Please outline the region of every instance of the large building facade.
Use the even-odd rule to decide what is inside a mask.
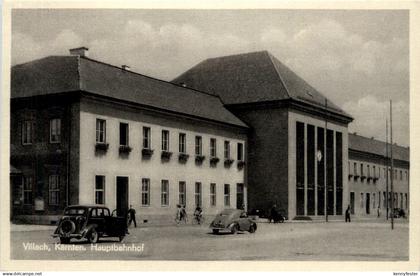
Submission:
[[[177,204],[185,205],[188,213],[192,213],[196,206],[201,206],[207,215],[213,215],[225,208],[246,208],[247,202],[246,166],[247,126],[226,109],[218,97],[137,74],[121,67],[116,67],[90,59],[86,55],[87,49],[76,49],[76,55],[60,57],[49,57],[13,67],[12,72],[11,135],[11,163],[21,175],[21,181],[14,177],[11,189],[13,218],[33,222],[48,223],[56,221],[65,206],[76,204],[104,204],[110,208],[123,212],[131,205],[137,210],[142,221],[173,221]]]
[[[381,213],[385,215],[386,201],[390,199],[383,172],[390,159],[386,157],[385,143],[348,133],[348,124],[352,121],[351,117],[266,51],[209,59],[198,64],[169,83],[132,72],[126,66],[118,67],[87,58],[87,48],[71,49],[71,56],[53,56],[12,67],[11,120],[11,201],[12,219],[44,223],[54,222],[66,206],[74,204],[104,204],[110,208],[124,212],[131,204],[138,212],[140,220],[173,222],[177,204],[185,205],[188,213],[192,213],[196,206],[202,206],[205,215],[213,215],[225,208],[236,208],[268,210],[274,205],[289,219],[330,215],[342,216],[348,205],[356,215],[376,215],[379,207]],[[393,146],[395,162],[394,186],[395,206],[408,211],[409,193],[409,157],[407,148]]]

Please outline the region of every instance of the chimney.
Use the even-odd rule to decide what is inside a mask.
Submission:
[[[89,49],[85,47],[80,47],[78,48],[74,48],[69,50],[70,54],[71,55],[75,55],[83,57],[88,57],[88,53]]]
[[[124,70],[127,71],[131,71],[130,66],[126,65],[122,65],[121,67],[123,71]]]

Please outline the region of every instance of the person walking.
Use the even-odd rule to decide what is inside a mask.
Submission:
[[[350,210],[350,205],[348,205],[348,207],[345,212],[345,222],[351,222],[350,216],[351,208]]]
[[[181,221],[182,216],[181,212],[182,214],[181,205],[179,204],[176,205],[177,207],[175,221],[178,226],[179,224],[180,220]]]
[[[133,209],[131,204],[130,206],[130,209],[128,211],[129,217],[129,221],[128,226],[130,226],[133,221],[134,223],[135,228],[137,227],[136,220],[136,212],[134,208]]]

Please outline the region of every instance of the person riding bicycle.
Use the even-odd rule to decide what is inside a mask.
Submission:
[[[194,212],[194,216],[195,220],[199,223],[197,224],[200,224],[202,220],[202,208],[199,206],[197,206]]]

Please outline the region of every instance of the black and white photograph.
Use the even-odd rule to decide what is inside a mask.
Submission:
[[[298,8],[193,8],[89,7],[27,6],[23,4],[9,8],[10,39],[9,58],[2,61],[8,69],[9,90],[2,90],[9,102],[2,136],[7,136],[8,151],[1,152],[8,171],[2,171],[6,194],[2,193],[2,222],[6,223],[10,244],[7,254],[11,261],[127,261],[137,264],[147,261],[228,261],[236,265],[246,261],[307,262],[386,262],[403,265],[418,261],[409,250],[420,245],[412,242],[413,221],[419,210],[413,207],[412,185],[418,184],[411,169],[413,135],[412,92],[410,64],[419,62],[409,58],[413,13],[408,9]]]

